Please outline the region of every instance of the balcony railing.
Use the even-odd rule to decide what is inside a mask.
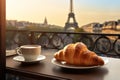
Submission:
[[[6,41],[7,49],[11,49],[16,47],[19,46],[27,44],[38,44],[42,46],[42,48],[48,48],[61,49],[66,45],[70,43],[81,42],[85,43],[90,50],[94,51],[98,54],[104,56],[115,57],[119,58],[120,56],[120,34],[111,34],[95,33],[82,33],[66,32],[51,32],[35,31],[19,30],[7,30],[6,36],[7,34]]]

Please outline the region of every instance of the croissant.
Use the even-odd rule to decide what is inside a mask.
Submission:
[[[82,42],[78,42],[74,44],[69,44],[62,49],[57,52],[54,54],[54,58],[59,61],[64,61],[68,64],[76,65],[83,66],[93,66],[104,65],[104,63],[103,59],[94,52],[89,50],[88,50],[87,46],[83,43]]]

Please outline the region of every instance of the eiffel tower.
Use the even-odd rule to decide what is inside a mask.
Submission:
[[[70,0],[70,13],[68,14],[68,18],[66,23],[65,24],[64,30],[66,31],[70,28],[72,28],[77,29],[78,27],[78,23],[76,22],[75,15],[73,12],[73,0]],[[73,22],[70,22],[70,19],[73,19]]]

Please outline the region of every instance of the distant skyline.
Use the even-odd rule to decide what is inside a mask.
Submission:
[[[38,23],[43,23],[45,18],[46,17],[48,21],[48,24],[53,24],[61,26],[64,26],[66,21],[67,21],[68,15],[68,14],[70,11],[70,0],[6,0],[6,19],[10,20],[27,21]],[[120,0],[73,0],[73,5],[75,16],[79,26],[81,26],[90,23],[94,22],[98,22],[102,23],[106,21],[116,20],[120,19]]]

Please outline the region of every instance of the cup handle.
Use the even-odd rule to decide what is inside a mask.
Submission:
[[[16,52],[18,55],[22,55],[21,49],[22,48],[18,47],[16,48]]]

